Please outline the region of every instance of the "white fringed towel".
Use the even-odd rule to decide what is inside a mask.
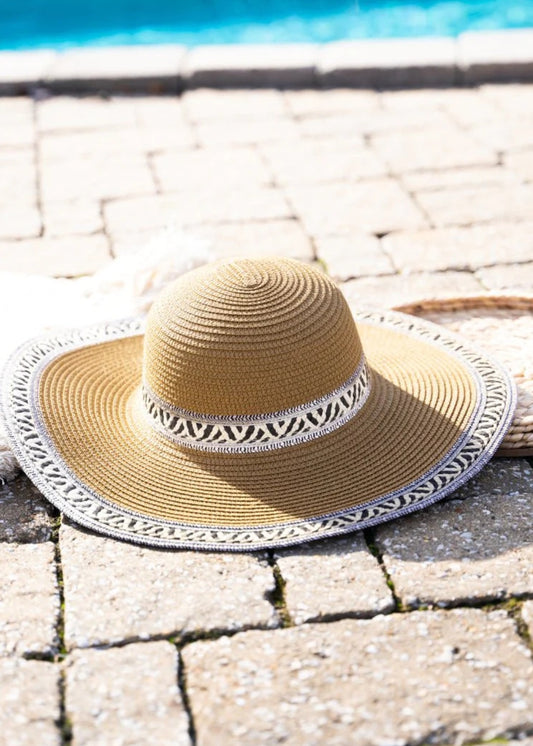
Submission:
[[[157,235],[143,248],[114,260],[92,276],[73,280],[48,278],[42,276],[0,272],[0,313],[4,320],[0,340],[0,367],[2,367],[12,351],[26,340],[39,334],[69,327],[76,327],[141,315],[147,312],[155,296],[165,285],[185,272],[213,259],[206,243],[175,229],[170,228]],[[16,459],[8,444],[3,426],[0,421],[0,482],[13,478],[19,469]]]

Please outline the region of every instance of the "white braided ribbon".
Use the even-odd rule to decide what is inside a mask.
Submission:
[[[170,405],[154,394],[145,381],[142,387],[142,397],[145,411],[152,427],[169,439],[181,445],[206,451],[247,453],[275,449],[306,442],[331,432],[352,419],[363,406],[369,395],[371,388],[370,374],[363,356],[353,375],[335,390],[324,396],[296,407],[268,414],[220,417],[199,414]]]

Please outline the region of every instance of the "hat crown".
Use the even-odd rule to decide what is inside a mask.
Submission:
[[[154,304],[148,316],[144,347],[144,383],[158,399],[174,407],[203,414],[225,416],[253,415],[286,410],[327,395],[345,383],[354,373],[362,359],[362,349],[355,323],[342,293],[322,271],[294,260],[273,258],[260,260],[244,259],[207,265],[182,276],[163,291]]]

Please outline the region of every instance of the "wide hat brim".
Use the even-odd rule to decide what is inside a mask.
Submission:
[[[440,325],[472,342],[482,338],[484,349],[499,360],[513,376],[517,387],[517,404],[512,421],[497,451],[497,456],[512,457],[533,457],[533,370],[531,363],[533,356],[533,296],[502,295],[494,293],[482,295],[478,294],[447,298],[425,298],[395,307],[395,310],[414,315]]]
[[[332,432],[305,443],[258,453],[218,453],[199,451],[170,441],[153,428],[143,409],[140,391],[143,355],[143,321],[135,320],[98,326],[31,341],[14,353],[3,374],[2,409],[10,441],[21,466],[44,495],[73,521],[100,533],[150,546],[241,551],[289,545],[369,527],[424,507],[450,494],[480,470],[496,450],[512,419],[516,390],[508,372],[482,352],[435,325],[394,312],[382,314],[354,314],[371,376],[371,393],[361,410],[347,423]]]

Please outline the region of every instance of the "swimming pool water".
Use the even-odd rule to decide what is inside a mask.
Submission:
[[[456,35],[466,30],[490,30],[533,26],[533,0],[331,0],[26,0],[20,3],[13,0],[0,0],[0,47],[5,49],[136,44],[179,43],[192,46],[198,44],[312,42],[325,42],[343,39]]]

